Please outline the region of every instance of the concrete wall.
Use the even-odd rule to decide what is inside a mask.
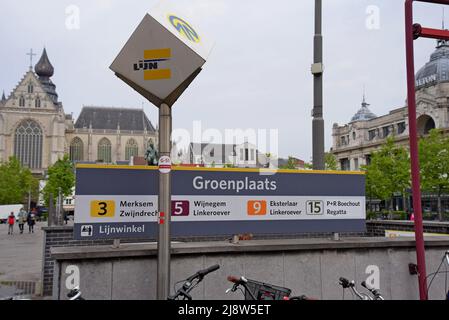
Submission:
[[[319,239],[249,241],[238,245],[222,242],[179,244],[173,246],[172,265],[172,283],[186,278],[197,271],[218,263],[221,267],[217,272],[210,274],[192,294],[195,299],[243,299],[240,294],[225,295],[225,291],[231,285],[225,280],[228,275],[243,275],[248,278],[290,288],[294,295],[304,294],[321,299],[342,300],[342,288],[337,284],[340,276],[356,280],[357,284],[367,279],[366,268],[371,265],[378,266],[380,271],[380,289],[386,299],[419,299],[417,276],[409,274],[408,263],[416,263],[414,242],[407,239],[355,238],[338,241]],[[97,300],[122,299],[155,299],[156,285],[156,246],[152,244],[130,244],[114,250],[109,246],[77,248],[52,248],[52,255],[56,259],[53,295],[55,299],[64,299],[68,291],[65,283],[68,276],[65,272],[68,266],[77,266],[80,271],[80,284],[84,298]],[[449,245],[449,238],[428,238],[426,242],[427,274],[436,271]],[[431,299],[444,299],[445,284],[443,275],[439,275],[434,281],[429,294]],[[345,294],[345,299],[353,299],[348,290]]]
[[[53,278],[54,260],[50,253],[50,248],[107,245],[111,245],[113,240],[89,240],[77,241],[73,239],[73,226],[58,226],[56,227],[48,227],[44,228],[45,234],[44,240],[42,278],[44,296],[51,296],[53,291]],[[414,231],[414,223],[410,221],[388,221],[382,220],[380,221],[367,221],[367,232],[358,234],[353,233],[341,234],[342,237],[383,237],[386,230]],[[256,239],[289,239],[318,238],[331,238],[332,235],[328,233],[311,233],[307,234],[281,235],[266,235],[254,237]],[[433,222],[424,221],[424,232],[435,233],[449,234],[449,223]],[[185,238],[173,239],[177,241],[190,242],[217,241],[223,241],[227,237],[193,237],[189,238]],[[122,242],[148,242],[155,241],[155,239],[147,239],[139,241],[134,240]]]

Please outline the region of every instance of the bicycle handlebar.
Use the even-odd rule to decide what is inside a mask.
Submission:
[[[219,269],[221,267],[218,265],[214,265],[210,267],[197,272],[193,275],[186,279],[183,285],[173,296],[169,296],[167,300],[175,300],[179,297],[182,296],[187,299],[191,301],[191,295],[190,297],[189,292],[200,282],[201,282],[206,275]],[[198,279],[194,286],[192,283],[195,279]]]
[[[354,287],[354,283],[352,282],[351,282],[345,278],[341,277],[339,279],[339,283],[342,287],[346,289],[347,288]]]
[[[379,290],[376,289],[369,286],[366,282],[367,281],[363,281],[361,284],[361,285],[374,295],[375,299],[379,300],[383,300],[384,299],[381,294]]]
[[[240,284],[247,283],[247,280],[243,277],[229,276],[228,275],[227,280],[235,284]]]

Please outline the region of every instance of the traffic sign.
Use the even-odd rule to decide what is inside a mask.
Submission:
[[[163,2],[146,14],[110,67],[115,74],[158,107],[163,103],[172,106],[201,70],[211,50],[211,45],[199,30],[184,14],[179,13],[173,8]]]
[[[169,173],[171,172],[172,166],[171,158],[167,156],[161,156],[159,160],[159,171],[164,174]]]

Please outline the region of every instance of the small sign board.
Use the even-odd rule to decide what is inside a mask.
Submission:
[[[171,158],[167,156],[161,156],[159,160],[159,171],[162,173],[170,173],[172,168],[172,165]]]
[[[193,22],[182,13],[162,2],[145,16],[110,67],[115,74],[158,107],[162,102],[171,106],[198,74],[206,61],[207,57],[211,50],[211,45]]]
[[[358,173],[312,173],[305,171],[281,171],[273,175],[260,175],[257,170],[184,168],[174,167],[172,171],[173,192],[172,201],[172,219],[171,230],[173,237],[200,236],[219,236],[250,233],[255,234],[295,234],[317,232],[365,232],[365,175]],[[157,237],[160,214],[158,210],[158,182],[160,173],[157,168],[141,167],[78,165],[76,172],[76,198],[74,235],[76,239],[111,239],[126,238],[153,239]]]

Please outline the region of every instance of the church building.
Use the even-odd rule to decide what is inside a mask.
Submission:
[[[31,169],[35,175],[44,176],[47,168],[68,153],[73,162],[104,163],[129,163],[132,157],[138,156],[143,157],[150,142],[157,146],[157,131],[142,109],[116,108],[110,108],[91,106],[84,106],[77,121],[64,112],[63,105],[58,96],[55,84],[51,81],[54,71],[45,48],[40,59],[33,69],[32,65],[7,98],[3,92],[0,102],[0,162],[6,161],[14,155],[25,166]]]

